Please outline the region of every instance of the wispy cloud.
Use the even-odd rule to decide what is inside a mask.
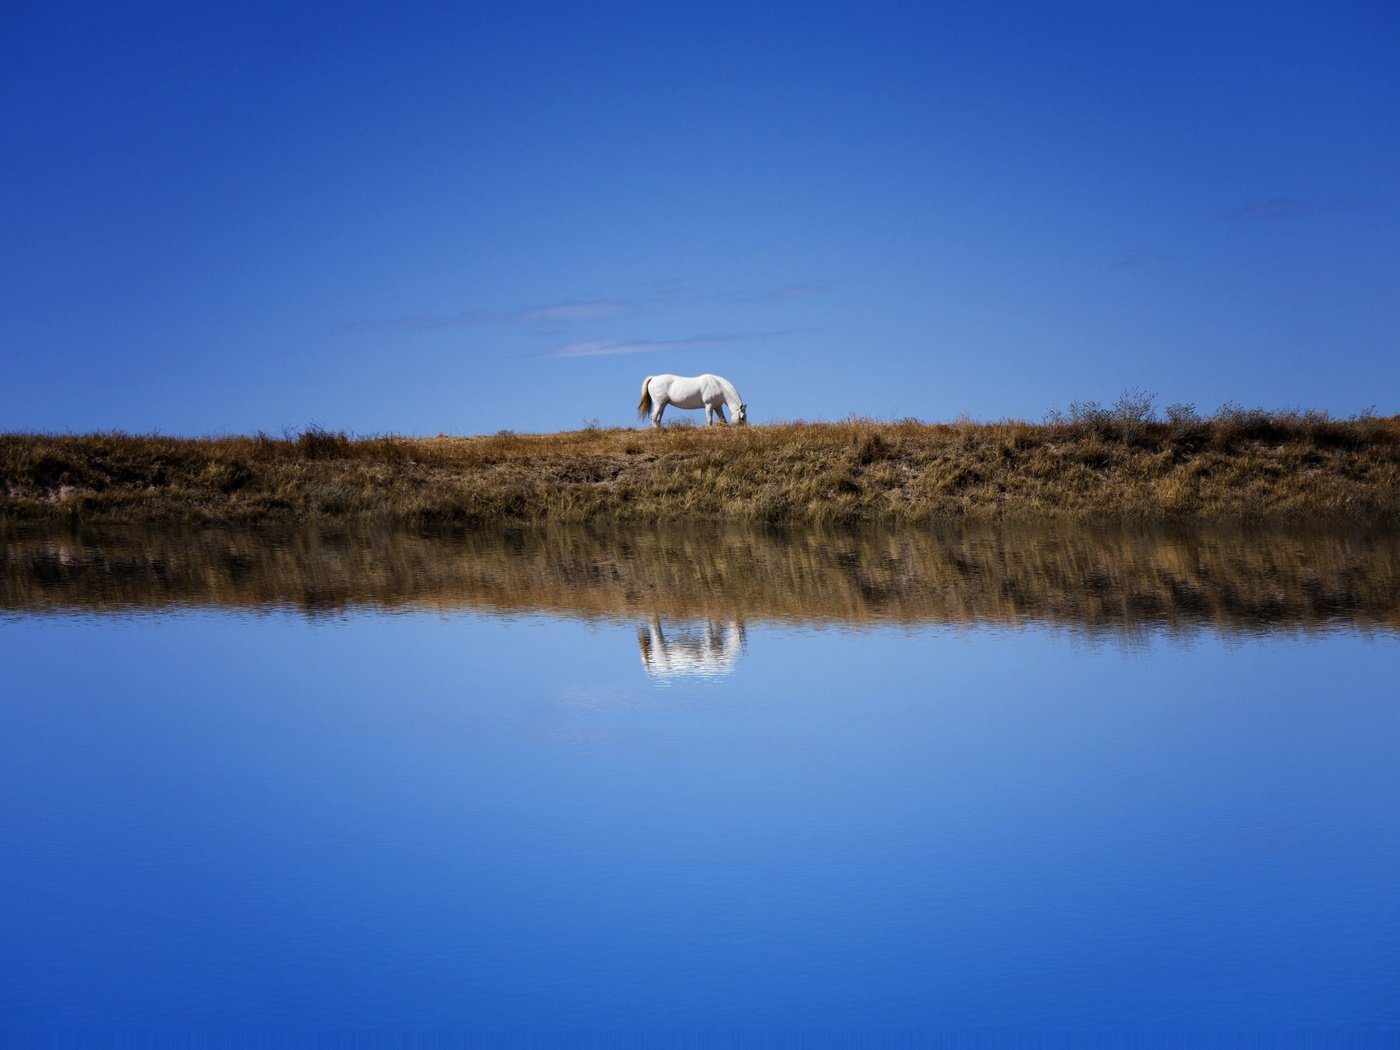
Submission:
[[[1242,222],[1267,222],[1297,219],[1329,214],[1367,210],[1378,206],[1378,201],[1365,199],[1337,199],[1325,200],[1278,197],[1251,202],[1226,211],[1222,216],[1228,220]]]
[[[619,318],[631,312],[637,307],[635,303],[623,300],[595,300],[591,301],[573,301],[526,308],[518,312],[518,320],[527,323],[576,323]]]
[[[645,353],[663,350],[675,350],[726,345],[766,340],[793,333],[793,330],[768,332],[709,335],[672,339],[640,340],[594,340],[569,343],[549,351],[547,356],[558,357],[582,357]]]
[[[705,345],[705,341],[696,339],[677,339],[675,340],[600,340],[584,341],[567,344],[551,351],[548,356],[561,357],[580,357],[644,353],[664,349],[672,349],[694,346]]]
[[[356,320],[340,326],[338,331],[351,334],[396,333],[414,334],[435,332],[456,328],[493,325],[562,326],[587,324],[633,316],[655,306],[760,304],[791,302],[828,292],[831,287],[822,281],[803,282],[754,291],[706,294],[687,290],[683,284],[672,281],[654,285],[638,297],[558,301],[503,310],[479,307],[456,312],[426,313]],[[637,349],[596,350],[591,353],[620,353],[643,352],[650,346]],[[576,345],[632,345],[607,343],[580,343]]]

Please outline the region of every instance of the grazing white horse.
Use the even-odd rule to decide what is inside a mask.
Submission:
[[[639,417],[650,416],[654,428],[659,428],[662,414],[668,404],[685,409],[705,408],[708,424],[713,425],[717,413],[721,422],[730,423],[724,417],[724,405],[728,405],[734,425],[746,423],[746,407],[734,385],[722,377],[710,373],[691,378],[665,374],[647,377],[643,382],[638,410]]]

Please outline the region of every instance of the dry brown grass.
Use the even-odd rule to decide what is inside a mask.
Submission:
[[[1315,413],[1272,413],[1228,407],[1209,420],[1174,405],[1166,422],[1088,405],[1044,423],[882,423],[857,419],[834,423],[795,423],[735,428],[597,429],[542,435],[355,439],[319,429],[282,440],[265,436],[189,439],[118,434],[0,436],[0,520],[221,523],[338,522],[477,525],[503,522],[720,520],[753,523],[921,522],[955,519],[1113,518],[1122,520],[1343,518],[1400,522],[1400,417],[1333,420]]]

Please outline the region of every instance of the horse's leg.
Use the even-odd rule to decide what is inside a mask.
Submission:
[[[656,407],[651,417],[653,429],[660,429],[660,423],[663,411],[667,403],[663,397],[656,400]]]
[[[707,419],[707,426],[713,426],[714,422],[714,406],[705,402],[704,407]]]

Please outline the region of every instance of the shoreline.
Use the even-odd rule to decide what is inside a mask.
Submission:
[[[0,521],[224,525],[363,523],[466,526],[551,522],[798,524],[917,524],[941,521],[1115,520],[1136,522],[1207,521],[1400,521],[1400,417],[1333,420],[1319,414],[1230,410],[1211,418],[1166,422],[1100,417],[1033,424],[1019,422],[930,424],[911,421],[767,424],[731,428],[596,429],[548,434],[359,438],[315,428],[295,437],[186,438],[119,434],[0,434]]]

